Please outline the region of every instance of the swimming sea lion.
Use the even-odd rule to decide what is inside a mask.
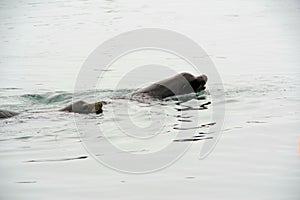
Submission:
[[[136,92],[132,93],[130,96],[134,98],[139,96],[148,97],[159,99],[163,99],[171,96],[187,94],[200,91],[205,90],[205,85],[208,79],[206,75],[203,75],[196,77],[189,73],[184,72],[176,75],[167,79],[160,81],[149,86],[145,88],[141,89]]]
[[[4,110],[0,110],[0,119],[8,118],[18,115],[19,113],[11,111]]]
[[[102,107],[104,102],[100,102],[92,103],[90,104],[83,101],[78,101],[74,103],[65,107],[65,108],[58,110],[60,111],[64,111],[78,113],[86,114],[93,113],[99,114],[103,112]],[[3,119],[12,117],[18,115],[19,113],[11,111],[4,110],[0,110],[0,119]]]
[[[93,103],[90,104],[83,101],[78,101],[74,103],[65,107],[65,108],[58,110],[60,111],[64,111],[78,113],[86,114],[93,113],[99,114],[103,112],[102,108],[103,104],[103,102],[99,102]],[[4,110],[0,110],[0,119],[3,119],[12,117],[17,115],[19,114],[21,114],[16,112]]]
[[[90,103],[90,104],[83,101],[78,101],[74,103],[65,107],[65,108],[58,110],[60,111],[64,111],[78,113],[86,114],[93,113],[99,114],[103,112],[102,108],[103,104],[102,102]]]

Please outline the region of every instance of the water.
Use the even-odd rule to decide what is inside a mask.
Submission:
[[[266,0],[245,2],[236,0],[224,1],[162,1],[158,2],[133,0],[124,2],[118,1],[47,1],[1,1],[0,6],[0,108],[21,112],[20,116],[0,121],[0,169],[1,173],[0,190],[1,199],[67,198],[110,199],[163,199],[167,198],[180,199],[221,199],[299,199],[300,168],[299,153],[299,78],[299,14],[300,6],[297,1]],[[191,38],[198,43],[206,50],[221,75],[224,84],[226,101],[225,123],[223,127],[222,136],[213,152],[204,160],[198,159],[203,140],[195,141],[182,158],[164,170],[142,175],[135,175],[117,172],[100,164],[86,151],[78,134],[73,114],[56,111],[72,101],[74,84],[81,66],[91,51],[104,41],[122,32],[134,29],[148,27],[164,28],[177,31]],[[178,105],[173,101],[159,103],[166,113],[161,115],[151,107],[134,101],[129,104],[130,110],[135,122],[140,126],[148,126],[148,114],[156,120],[167,114],[165,131],[160,137],[160,142],[137,143],[122,136],[113,122],[113,105],[121,109],[127,101],[123,99],[113,100],[118,103],[105,105],[103,115],[75,115],[76,119],[88,124],[95,124],[104,130],[105,136],[123,150],[138,154],[144,154],[157,151],[170,142],[176,145],[186,144],[186,142],[173,142],[177,123],[181,122],[183,127],[191,127],[189,118],[183,118],[197,113],[200,117],[199,125],[211,123],[212,106],[208,105],[206,110],[187,110],[181,118],[177,117],[178,108],[211,102],[209,92],[200,95],[205,98],[191,100]],[[111,102],[115,84],[119,79],[120,74],[115,65],[109,73],[109,78],[105,88],[99,88],[97,97]],[[90,101],[94,100],[94,91],[86,91],[75,95],[76,99]],[[122,151],[116,153],[99,151],[97,156],[105,156],[119,160]],[[142,56],[135,53],[135,57],[125,61],[126,69],[131,67],[133,62],[138,63]],[[119,94],[125,94],[132,91],[132,86],[118,90]],[[207,128],[199,128],[199,133],[204,132],[205,137],[210,138]],[[148,138],[154,136],[135,132],[135,136]],[[117,119],[121,122],[127,120],[121,112]],[[179,71],[186,68],[182,66],[173,66]]]

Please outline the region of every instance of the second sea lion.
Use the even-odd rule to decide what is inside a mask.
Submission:
[[[102,102],[90,103],[88,103],[84,101],[78,101],[71,104],[59,110],[60,111],[64,111],[78,113],[87,114],[92,113],[101,114],[103,112],[102,108],[103,104]]]

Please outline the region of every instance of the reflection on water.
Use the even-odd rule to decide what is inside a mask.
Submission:
[[[26,162],[34,163],[37,162],[56,162],[65,161],[76,160],[85,159],[89,157],[87,156],[78,156],[80,157],[69,158],[53,159],[47,159],[33,160],[23,161]]]

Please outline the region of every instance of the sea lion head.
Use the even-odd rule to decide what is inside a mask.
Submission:
[[[196,78],[196,79],[191,82],[191,84],[195,92],[199,92],[205,90],[206,88],[206,86],[205,86],[208,79],[206,75],[202,75],[197,77]]]
[[[95,113],[97,114],[101,114],[103,112],[102,107],[103,106],[102,102],[97,102],[94,104],[95,108]]]

